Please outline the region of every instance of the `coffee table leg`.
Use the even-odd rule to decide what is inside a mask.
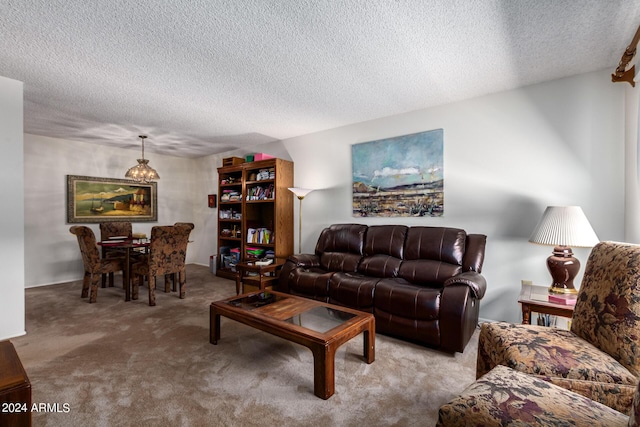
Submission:
[[[236,267],[236,295],[238,295],[241,293],[242,281],[242,269],[237,266]]]
[[[220,315],[216,313],[216,312],[212,305],[210,308],[210,343],[216,345],[218,340],[220,339]]]
[[[366,363],[371,364],[375,359],[375,326],[371,324],[368,329],[364,331],[364,340],[363,338],[364,346],[364,356],[366,360]]]
[[[335,371],[334,367],[335,355],[335,349],[330,345],[328,346],[317,346],[311,349],[314,357],[314,393],[316,396],[326,400],[334,394],[335,390]]]

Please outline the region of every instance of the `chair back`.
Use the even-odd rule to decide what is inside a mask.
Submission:
[[[613,357],[637,377],[640,372],[640,245],[611,242],[600,242],[593,248],[587,262],[572,318],[571,331]]]
[[[154,276],[179,272],[184,269],[185,265],[186,253],[189,235],[192,228],[188,225],[178,225],[174,226],[153,226],[151,232],[151,242],[149,248],[149,273]]]
[[[182,226],[187,227],[189,228],[189,232],[194,229],[194,225],[193,223],[185,222],[177,222],[173,225],[176,226]]]
[[[96,239],[93,231],[89,227],[83,226],[73,226],[69,228],[72,234],[76,235],[84,264],[85,270],[89,272],[97,272],[100,267],[100,253],[98,249]]]
[[[101,239],[101,241],[107,240],[109,238],[119,236],[123,236],[128,237],[132,235],[132,223],[127,221],[116,221],[114,222],[104,222],[99,224]]]

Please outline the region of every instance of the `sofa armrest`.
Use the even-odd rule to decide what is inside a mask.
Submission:
[[[308,269],[315,268],[320,266],[320,261],[319,257],[313,254],[295,254],[289,256],[283,266],[279,273],[279,278],[274,285],[274,290],[287,293],[290,293],[289,281],[291,273],[299,268],[304,269]]]
[[[295,267],[308,268],[315,268],[320,267],[320,259],[317,255],[313,254],[294,254],[296,255],[291,255],[287,258],[287,262],[291,262],[295,264]]]
[[[459,284],[468,286],[471,290],[472,293],[475,298],[480,299],[484,297],[486,290],[486,279],[481,274],[474,271],[466,271],[450,278],[445,281],[444,286],[446,287]]]

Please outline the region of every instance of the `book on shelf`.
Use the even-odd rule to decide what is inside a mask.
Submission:
[[[563,305],[571,306],[575,306],[577,299],[577,295],[571,294],[550,294],[548,297],[549,302],[550,302]]]
[[[272,183],[266,187],[258,186],[252,187],[248,192],[246,200],[248,201],[263,200],[269,200],[274,198],[274,187]]]

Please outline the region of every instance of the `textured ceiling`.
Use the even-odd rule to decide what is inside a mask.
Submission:
[[[328,129],[595,70],[614,69],[640,23],[640,1],[620,0],[241,0],[123,0],[101,1],[73,0],[0,0],[0,75],[24,82],[26,133],[139,149],[138,133],[149,134],[146,151],[178,156],[195,157]]]

